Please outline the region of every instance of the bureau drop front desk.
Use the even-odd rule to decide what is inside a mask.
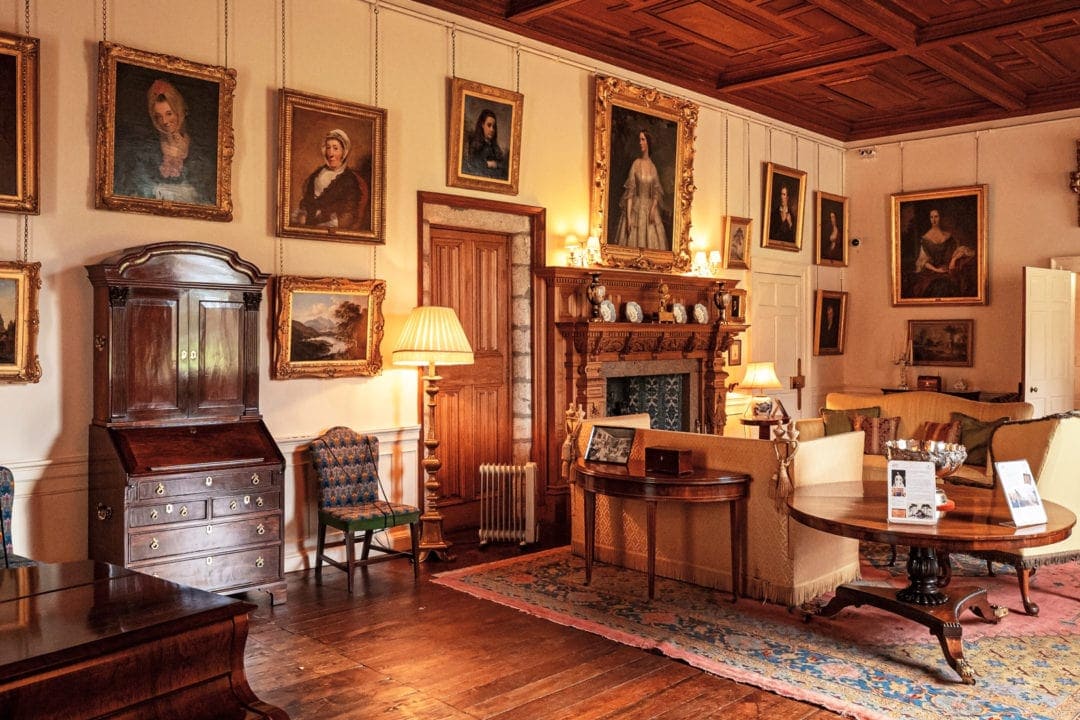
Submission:
[[[259,414],[258,314],[267,276],[229,249],[203,243],[161,243],[132,248],[87,269],[93,289],[93,419],[89,433],[88,543],[91,558],[207,590],[230,593],[258,588],[269,592],[274,603],[285,602],[282,543],[284,459]]]

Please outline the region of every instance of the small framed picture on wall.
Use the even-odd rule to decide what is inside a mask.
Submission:
[[[738,366],[742,364],[742,339],[736,339],[732,340],[727,352],[727,365],[732,366]]]

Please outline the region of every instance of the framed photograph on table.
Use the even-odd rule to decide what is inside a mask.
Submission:
[[[279,146],[277,234],[283,236],[350,242],[384,242],[386,110],[286,89],[279,92]]]
[[[384,280],[355,280],[340,278],[313,278],[290,276],[280,276],[275,279],[274,360],[271,366],[271,374],[274,379],[290,379],[304,377],[328,378],[379,375],[382,367],[380,348],[384,327],[382,304],[387,288]]]
[[[893,305],[985,305],[988,301],[987,248],[987,185],[972,186],[892,195],[892,277]]]
[[[634,439],[636,435],[636,429],[632,427],[626,427],[594,425],[590,434],[584,457],[585,461],[619,464],[625,465],[629,459]]]
[[[691,263],[689,245],[690,213],[694,190],[693,171],[695,131],[699,108],[694,103],[613,77],[596,76],[593,130],[593,178],[590,201],[590,225],[599,235],[603,262],[611,266],[664,272],[689,270]]]
[[[806,172],[768,162],[765,169],[765,194],[763,206],[763,222],[762,247],[798,252],[802,246],[803,209],[805,205]]]
[[[908,355],[911,359],[911,364],[917,366],[952,366],[969,367],[973,366],[973,349],[974,319],[955,319],[953,320],[908,320]]]
[[[815,264],[825,266],[847,267],[848,263],[848,198],[820,191],[815,193],[816,204],[815,245]]]
[[[0,383],[35,383],[39,381],[42,373],[37,351],[37,338],[39,323],[38,295],[41,286],[40,273],[41,263],[0,262]]]
[[[818,290],[816,296],[814,322],[814,355],[841,355],[844,351],[847,292]]]
[[[236,70],[196,63],[176,57],[142,51],[103,41],[99,45],[97,149],[95,207],[107,209],[221,221],[232,220],[231,172],[234,150],[233,127],[233,99],[236,81]]]
[[[723,238],[724,246],[725,267],[732,269],[750,269],[751,233],[752,219],[730,216],[726,216],[725,221],[725,226]]]
[[[39,123],[38,94],[39,67],[38,62],[40,41],[36,38],[0,33],[0,211],[33,214],[39,213],[38,167],[39,163],[38,146]]]
[[[451,101],[448,146],[447,186],[517,195],[518,191],[523,101],[523,94],[455,77],[450,79],[450,95]]]

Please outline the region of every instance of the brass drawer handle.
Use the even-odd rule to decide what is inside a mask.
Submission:
[[[155,509],[151,511],[150,516],[151,519],[157,519],[158,517],[158,513],[157,509]]]
[[[253,485],[258,485],[260,482],[260,477],[258,473],[253,473],[251,477],[251,481]]]
[[[265,534],[266,530],[266,529],[264,525],[260,523],[257,527],[257,535],[261,535]]]
[[[160,546],[157,538],[152,538],[152,540],[150,544],[150,549],[155,550],[159,549]]]
[[[264,501],[263,497],[259,496],[261,497],[256,498],[256,503],[255,503],[257,507],[261,507],[264,505]]]
[[[186,517],[188,514],[188,509],[186,506],[182,506],[179,513],[182,517]]]
[[[155,489],[155,493],[158,495],[165,495],[165,486],[160,481]]]
[[[173,505],[170,503],[165,506],[165,512],[170,515],[173,511]]]
[[[237,509],[238,505],[236,501],[237,500],[232,500],[229,504],[229,509],[233,510]]]
[[[251,501],[251,499],[250,495],[245,495],[243,498],[243,503],[246,505],[250,505]]]
[[[265,564],[264,558],[260,556],[256,560],[254,565],[258,568],[262,568]]]
[[[207,487],[211,487],[213,483],[213,477],[208,475],[205,479],[204,483]]]

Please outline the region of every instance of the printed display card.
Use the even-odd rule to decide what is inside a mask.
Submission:
[[[888,522],[901,523],[935,524],[938,520],[936,489],[936,478],[933,462],[892,460],[887,463],[887,469],[889,481],[888,510]]]
[[[1046,513],[1032,472],[1026,460],[996,462],[994,463],[1013,521],[1017,527],[1044,524],[1047,520]]]

